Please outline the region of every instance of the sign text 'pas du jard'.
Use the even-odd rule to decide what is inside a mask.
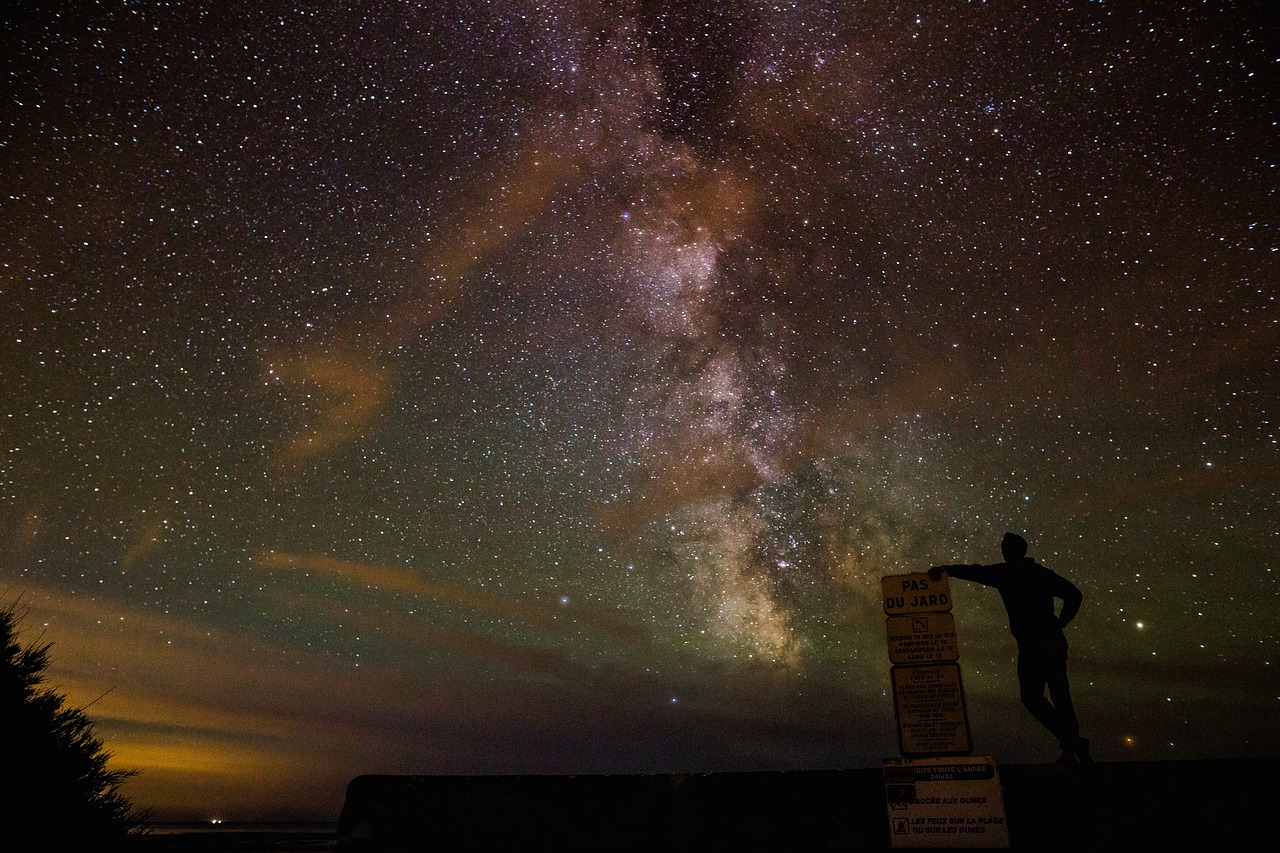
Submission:
[[[953,608],[948,578],[945,574],[938,580],[932,580],[927,573],[912,573],[910,574],[882,576],[882,592],[884,612],[889,616],[922,613],[948,612]]]

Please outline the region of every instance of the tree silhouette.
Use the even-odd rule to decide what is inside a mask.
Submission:
[[[83,708],[68,707],[64,696],[44,684],[51,643],[22,643],[19,638],[21,617],[13,604],[0,609],[0,735],[3,739],[3,766],[9,792],[0,795],[5,837],[24,836],[66,841],[98,842],[141,832],[147,816],[135,810],[119,788],[135,771],[108,769],[109,755],[93,731],[93,725]]]

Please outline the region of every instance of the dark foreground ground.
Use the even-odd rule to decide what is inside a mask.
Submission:
[[[150,853],[274,853],[491,850],[549,846],[556,850],[657,851],[721,849],[733,844],[810,851],[891,850],[883,771],[872,769],[769,773],[732,773],[675,776],[479,777],[362,776],[352,781],[336,832],[230,832],[156,835],[138,840],[138,849]],[[1233,844],[1275,839],[1280,818],[1280,760],[1109,763],[1066,769],[1051,765],[1012,765],[999,768],[1011,848],[1085,851],[1168,844],[1179,849],[1189,843]]]

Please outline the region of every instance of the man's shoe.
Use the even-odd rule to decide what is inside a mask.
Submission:
[[[1089,751],[1089,740],[1082,737],[1077,740],[1074,750],[1074,754],[1082,764],[1090,765],[1094,763]]]

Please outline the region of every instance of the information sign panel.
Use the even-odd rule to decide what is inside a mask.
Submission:
[[[959,667],[955,662],[934,665],[896,666],[890,669],[897,718],[900,750],[903,756],[914,757],[932,755],[965,755],[972,751]]]
[[[959,654],[954,618],[950,613],[927,613],[911,615],[890,616],[885,619],[890,662],[896,665],[907,665],[953,661],[958,660]]]
[[[1010,847],[1001,786],[996,762],[989,756],[960,757],[938,757],[918,760],[900,759],[885,761],[884,778],[891,841],[893,848]]]

